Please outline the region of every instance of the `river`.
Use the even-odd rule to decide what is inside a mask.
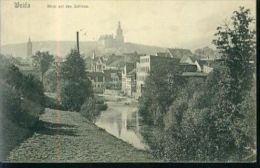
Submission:
[[[107,132],[124,141],[127,142],[135,147],[135,148],[143,150],[147,150],[149,149],[148,145],[144,142],[144,139],[140,132],[140,117],[138,113],[137,104],[138,103],[134,100],[129,98],[113,95],[101,95],[105,97],[108,106],[107,110],[103,111],[95,123],[98,127],[105,129]]]

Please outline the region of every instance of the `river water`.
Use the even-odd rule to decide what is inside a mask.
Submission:
[[[140,117],[138,113],[137,106],[137,102],[135,102],[135,100],[129,98],[117,96],[115,95],[102,95],[105,97],[108,107],[106,111],[103,111],[95,123],[98,127],[105,129],[107,132],[124,141],[134,146],[135,148],[143,150],[147,150],[149,149],[148,145],[144,142],[144,139],[140,132]]]

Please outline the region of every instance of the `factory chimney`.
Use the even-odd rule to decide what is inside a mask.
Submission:
[[[78,53],[80,53],[79,46],[79,32],[76,32],[76,37],[77,49]]]

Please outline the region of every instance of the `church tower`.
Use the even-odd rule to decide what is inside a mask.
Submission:
[[[91,60],[91,70],[92,72],[96,72],[96,61],[95,63],[96,59],[96,54],[94,49]]]
[[[32,54],[33,56],[32,51],[32,43],[30,37],[29,38],[29,39],[27,43],[27,58],[30,62],[32,59]]]
[[[119,20],[118,25],[118,27],[116,33],[115,39],[118,43],[119,44],[123,44],[124,42],[123,29],[122,31],[121,25]]]

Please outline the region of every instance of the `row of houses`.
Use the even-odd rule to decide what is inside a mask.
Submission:
[[[173,62],[173,67],[178,65],[181,76],[185,77],[189,77],[204,78],[213,70],[212,65],[215,60],[203,59],[199,59],[195,58],[189,50],[181,49],[168,49],[167,52],[159,52],[154,55],[139,55],[137,59],[133,62],[125,62],[123,68],[112,68],[108,65],[106,65],[106,60],[102,57],[97,57],[94,51],[91,60],[91,65],[88,72],[92,82],[95,93],[103,93],[107,89],[117,90],[121,90],[126,96],[137,98],[141,96],[145,81],[148,76],[153,69],[160,64],[163,66],[163,64],[170,61]]]
[[[90,62],[90,68],[88,71],[89,76],[92,82],[93,89],[95,93],[102,93],[107,89],[120,90],[121,88],[121,71],[118,69],[113,69],[109,67],[108,68],[105,62],[107,61],[103,58],[105,57],[97,57],[94,51],[91,59]]]
[[[179,66],[180,75],[183,77],[187,77],[204,78],[213,70],[212,64],[215,60],[201,59],[197,59],[192,56],[192,54],[185,50],[178,49],[178,54],[175,54],[177,50],[170,49],[164,53],[160,52],[155,55],[146,55],[140,56],[139,62],[131,63],[126,63],[122,71],[122,92],[128,96],[133,97],[137,99],[141,96],[146,79],[149,75],[152,70],[157,66],[163,66],[167,62],[171,61],[174,66]]]

